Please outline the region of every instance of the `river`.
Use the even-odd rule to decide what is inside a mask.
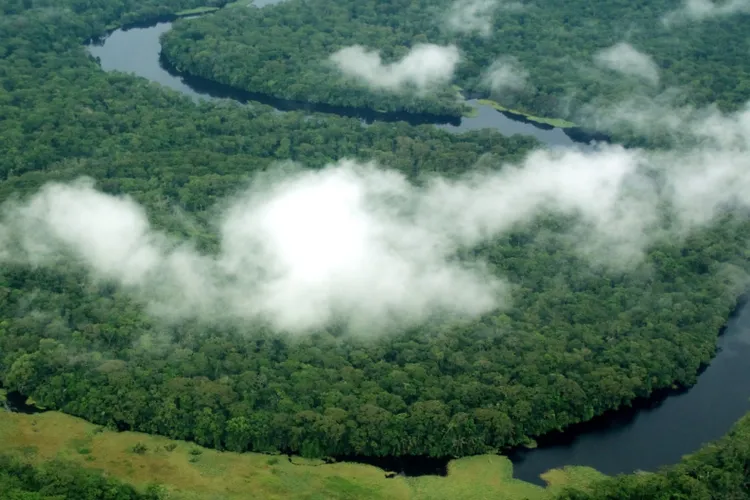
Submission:
[[[27,402],[28,398],[15,391],[13,391],[6,394],[6,399],[2,403],[2,408],[12,412],[28,414],[34,414],[43,412],[43,409]]]
[[[565,465],[583,465],[593,467],[606,474],[630,473],[637,470],[652,471],[661,466],[678,462],[683,455],[694,452],[705,443],[722,437],[737,420],[750,410],[750,305],[744,305],[730,318],[724,333],[718,338],[718,353],[693,386],[684,391],[674,391],[642,401],[630,408],[609,412],[589,422],[575,426],[563,433],[550,434],[538,440],[539,448],[514,452],[510,457],[514,463],[514,477],[541,485],[539,475],[547,470]]]
[[[676,463],[683,455],[694,451],[706,442],[723,436],[735,421],[750,410],[750,347],[750,307],[743,307],[731,318],[724,334],[718,340],[719,353],[708,368],[701,374],[696,385],[685,391],[663,394],[629,408],[609,413],[561,433],[554,433],[539,439],[537,449],[517,451],[510,455],[514,465],[514,477],[542,485],[539,475],[547,470],[568,465],[588,465],[606,474],[628,473],[638,470],[653,470],[663,465]],[[459,119],[447,119],[442,123],[434,117],[399,114],[380,114],[365,110],[347,109],[271,99],[260,95],[240,91],[202,79],[177,74],[160,61],[159,36],[171,28],[171,22],[161,22],[150,26],[115,31],[102,41],[86,45],[89,51],[107,71],[116,70],[132,73],[176,90],[197,100],[231,99],[243,102],[258,101],[273,106],[280,112],[299,109],[355,116],[367,123],[377,120],[404,120],[413,123],[431,123],[448,131],[459,132],[482,128],[494,128],[507,135],[529,134],[552,147],[568,147],[578,144],[561,128],[541,128],[505,115],[489,107],[470,101],[477,109],[476,116]],[[351,457],[358,461],[373,463],[388,470],[414,475],[435,473],[445,467],[432,459],[368,459]]]
[[[538,126],[528,122],[515,119],[475,100],[468,101],[476,110],[474,116],[461,118],[403,113],[378,113],[371,110],[341,107],[276,99],[260,94],[242,91],[197,77],[182,75],[167,65],[161,58],[160,36],[171,28],[172,22],[160,22],[152,26],[116,30],[104,39],[87,45],[88,52],[96,58],[105,71],[120,71],[135,74],[187,95],[196,100],[229,99],[242,102],[254,101],[269,105],[282,112],[296,110],[329,113],[360,118],[365,124],[377,121],[404,121],[414,124],[434,124],[442,129],[456,133],[485,128],[493,128],[506,135],[520,134],[533,136],[548,146],[561,147],[582,146],[582,140],[574,140],[571,136],[578,138],[575,131],[568,131],[564,129]]]

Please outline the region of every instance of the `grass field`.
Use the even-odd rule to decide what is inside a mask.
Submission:
[[[188,16],[205,14],[219,10],[219,7],[198,7],[197,8],[182,10],[174,14],[180,17]]]
[[[205,449],[190,443],[132,432],[113,432],[74,417],[56,412],[27,415],[0,411],[0,452],[15,453],[34,463],[56,458],[68,459],[87,467],[98,469],[141,488],[156,482],[163,485],[172,500],[235,500],[252,498],[267,499],[341,500],[345,499],[482,500],[546,499],[565,485],[584,486],[602,475],[591,469],[577,467],[547,472],[545,479],[550,486],[544,488],[513,479],[511,462],[505,457],[488,455],[464,458],[448,463],[448,477],[428,476],[409,478],[399,477],[387,479],[383,470],[367,465],[342,463],[328,464],[296,458],[290,463],[287,457],[248,453],[241,454]],[[140,444],[140,452],[133,451]]]
[[[567,128],[575,127],[576,124],[562,119],[550,118],[533,116],[523,112],[505,107],[494,101],[486,99],[481,99],[476,102],[489,106],[501,112],[506,112],[522,116],[528,120],[534,122],[550,125],[554,127]]]

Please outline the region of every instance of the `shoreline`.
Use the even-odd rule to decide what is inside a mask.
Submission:
[[[526,445],[519,445],[502,449],[501,453],[510,453],[523,449],[527,449],[539,441],[543,443],[555,436],[566,433],[575,433],[577,426],[589,426],[598,419],[604,420],[611,418],[613,414],[646,408],[663,401],[671,396],[683,393],[696,385],[680,386],[673,383],[660,388],[652,389],[648,395],[636,397],[613,408],[608,409],[589,419],[570,424],[560,429],[552,430],[538,436],[529,436]],[[226,87],[229,91],[248,94],[252,93],[210,80],[172,69],[181,78],[203,79],[206,85]],[[323,111],[309,108],[319,108],[320,104],[298,101],[285,101],[291,105],[300,106],[299,111],[308,111],[335,114],[341,116],[347,116],[342,112],[332,111]],[[737,298],[737,303],[719,331],[718,337],[722,336],[730,319],[736,315],[744,303],[744,295]],[[169,22],[180,17],[176,14],[169,16],[164,16],[162,21],[151,21],[131,24],[130,27],[152,26],[160,22]],[[510,111],[495,102],[496,105],[487,104],[503,114],[509,113],[521,120],[524,119],[529,122],[534,122],[526,115],[515,115]],[[594,132],[587,132],[576,126],[569,126],[563,130],[568,134],[578,134],[579,138],[584,137],[588,134],[594,135]],[[717,355],[716,349],[707,362],[702,362],[695,373],[699,376],[708,367]],[[340,108],[354,114],[365,113],[375,114],[379,112],[365,108]],[[556,128],[551,125],[543,126],[537,122],[532,124],[543,129]],[[494,101],[483,99],[478,102],[494,103]],[[402,112],[406,115],[413,117],[418,115]],[[424,124],[436,124],[427,120]],[[194,14],[186,14],[181,17],[188,17]],[[120,29],[126,30],[131,28],[121,27]],[[271,96],[265,96],[266,100]],[[362,457],[365,459],[374,457]],[[586,142],[582,140],[576,142]]]
[[[465,110],[459,114],[445,113],[412,112],[405,110],[385,111],[364,107],[352,107],[307,101],[286,99],[263,93],[246,90],[179,69],[160,50],[159,59],[164,69],[174,76],[186,80],[187,86],[201,88],[210,95],[209,87],[214,87],[222,96],[215,97],[231,99],[241,102],[246,101],[256,101],[283,111],[303,111],[314,113],[334,114],[339,116],[359,118],[369,124],[376,121],[391,122],[403,121],[413,126],[426,125],[438,126],[443,125],[460,126],[463,120],[472,118],[478,112],[474,106],[470,107],[465,103],[474,98],[459,87],[454,85],[458,95],[464,99]],[[537,117],[505,106],[477,94],[477,103],[491,108],[515,121],[531,125],[540,130],[551,130],[559,128],[574,142],[589,145],[592,141],[603,142],[611,142],[611,137],[606,133],[587,129],[565,120],[555,118]],[[141,20],[108,27],[104,33],[90,37],[83,42],[84,45],[101,45],[114,31],[149,28],[161,23],[169,23],[182,19],[208,15],[238,3],[225,2],[221,7],[205,7],[186,10],[175,13],[146,17]]]

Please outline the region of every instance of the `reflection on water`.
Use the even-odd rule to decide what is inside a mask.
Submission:
[[[169,74],[160,64],[160,46],[159,37],[171,28],[171,22],[163,22],[147,28],[134,28],[127,30],[117,30],[112,33],[100,44],[91,43],[87,47],[88,51],[99,60],[101,66],[106,72],[115,70],[135,74],[197,99],[205,98],[210,99],[210,95],[194,91],[190,86],[184,83],[180,79]]]
[[[478,129],[493,128],[506,135],[520,134],[533,136],[545,144],[551,146],[573,146],[578,144],[560,128],[545,129],[507,116],[486,105],[482,105],[473,100],[468,102],[477,109],[475,116],[462,118],[408,113],[379,113],[369,110],[282,100],[255,93],[241,91],[200,78],[180,75],[160,59],[161,48],[159,37],[171,28],[171,22],[161,22],[149,27],[138,27],[125,30],[116,30],[101,42],[88,44],[87,49],[98,60],[105,71],[117,70],[143,77],[189,96],[197,100],[229,99],[240,102],[257,101],[274,107],[280,111],[300,110],[335,114],[361,118],[364,124],[376,121],[405,121],[414,125],[433,124],[445,130],[458,133]],[[269,5],[279,0],[256,0],[256,5]]]
[[[639,470],[652,471],[663,465],[677,463],[684,455],[694,452],[704,444],[723,436],[737,420],[750,410],[750,307],[745,306],[729,322],[724,334],[718,340],[719,352],[698,379],[697,384],[686,390],[640,403],[634,407],[610,413],[562,433],[551,434],[538,440],[540,445],[537,449],[519,451],[511,457],[514,463],[514,477],[543,485],[539,475],[548,470],[566,465],[580,465],[591,466],[606,474],[630,473]]]
[[[475,100],[469,100],[469,104],[477,110],[474,116],[462,119],[460,125],[438,125],[439,128],[457,132],[462,132],[487,128],[494,128],[499,130],[505,135],[521,134],[526,135],[532,135],[544,143],[551,146],[573,146],[577,144],[560,128],[554,128],[547,130],[529,123],[513,119],[487,105],[480,104]]]
[[[720,353],[699,378],[697,385],[681,393],[639,404],[634,408],[613,412],[562,433],[552,434],[540,439],[538,448],[513,453],[514,475],[521,479],[541,484],[539,475],[549,469],[569,465],[589,465],[607,474],[628,473],[637,470],[653,470],[662,465],[675,463],[685,454],[695,451],[704,443],[723,436],[735,421],[750,409],[750,346],[750,308],[744,308],[737,316],[731,319],[725,334],[719,339]],[[98,58],[104,71],[116,70],[133,73],[178,91],[195,99],[228,99],[244,102],[252,100],[271,105],[281,112],[295,109],[334,113],[357,117],[366,123],[375,120],[402,120],[414,123],[433,123],[444,130],[459,132],[493,127],[506,135],[519,134],[532,135],[547,145],[569,147],[576,143],[560,128],[544,129],[509,117],[489,107],[470,101],[477,109],[476,116],[462,119],[446,118],[441,122],[436,117],[394,113],[380,114],[369,111],[279,100],[234,89],[198,78],[180,76],[160,62],[160,35],[169,30],[172,23],[162,22],[150,27],[115,31],[100,44],[91,44],[87,47],[91,54]],[[277,0],[255,0],[257,5],[269,5]]]

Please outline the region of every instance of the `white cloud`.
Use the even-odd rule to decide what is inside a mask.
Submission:
[[[491,36],[493,24],[492,16],[497,9],[508,10],[518,10],[523,8],[522,4],[518,2],[502,0],[456,0],[446,14],[445,21],[448,28],[453,31],[470,33],[471,32],[476,32],[483,36]]]
[[[276,328],[295,332],[324,327],[338,319],[362,329],[421,322],[437,312],[473,316],[495,308],[503,299],[503,283],[490,277],[476,263],[463,264],[450,260],[457,247],[439,226],[423,224],[418,209],[419,195],[401,174],[344,160],[320,172],[298,171],[289,177],[263,183],[234,200],[221,222],[221,250],[217,256],[203,256],[186,244],[178,244],[150,227],[144,210],[129,198],[115,197],[96,191],[90,182],[48,185],[24,205],[6,208],[5,233],[14,234],[27,260],[37,265],[54,265],[62,251],[80,258],[98,278],[114,279],[146,299],[156,315],[178,319],[190,317],[268,322]]]
[[[496,59],[484,75],[484,81],[494,92],[501,92],[507,90],[520,90],[525,86],[528,78],[528,72],[524,69],[516,58],[509,56]]]
[[[317,171],[298,169],[255,179],[251,188],[230,201],[219,223],[220,250],[213,255],[199,253],[188,242],[174,241],[150,227],[146,212],[132,199],[101,194],[91,183],[49,184],[24,203],[5,205],[0,223],[0,256],[35,265],[57,265],[61,258],[77,258],[97,277],[116,281],[149,304],[151,312],[165,318],[268,323],[277,330],[303,332],[337,323],[349,325],[353,331],[372,331],[417,324],[439,315],[476,316],[505,304],[507,286],[481,262],[456,259],[457,252],[497,237],[548,212],[577,216],[581,224],[572,231],[582,254],[597,261],[625,265],[640,257],[649,244],[666,236],[678,239],[711,222],[727,203],[750,207],[750,107],[726,116],[714,109],[670,112],[676,119],[663,122],[669,126],[681,122],[682,130],[694,140],[672,151],[651,151],[608,145],[590,150],[537,150],[517,164],[497,164],[494,171],[478,171],[456,179],[436,177],[416,187],[401,174],[373,164],[344,160]],[[671,218],[662,218],[664,209],[671,210]],[[653,113],[669,114],[669,110],[656,108]]]
[[[665,15],[663,21],[666,25],[692,20],[701,20],[711,18],[731,15],[739,13],[750,13],[750,0],[728,0],[724,1],[700,0],[684,0],[682,7]]]
[[[340,50],[331,56],[331,61],[345,74],[358,79],[373,88],[394,91],[399,91],[411,85],[422,92],[433,87],[448,83],[452,78],[461,57],[456,46],[440,46],[432,44],[420,44],[414,46],[405,57],[398,61],[388,64],[383,63],[378,51],[370,51],[359,45],[352,46]]]
[[[657,85],[659,81],[659,68],[650,56],[638,51],[629,44],[622,42],[598,52],[594,57],[596,63],[611,70],[627,75],[636,76],[653,85]]]
[[[80,181],[70,186],[53,184],[49,185],[27,205],[18,211],[17,216],[28,224],[21,241],[22,248],[37,259],[44,260],[56,254],[55,241],[70,247],[104,276],[118,278],[127,284],[140,282],[146,274],[159,264],[160,255],[155,249],[146,214],[140,206],[128,198],[114,198],[94,190],[91,181]]]

